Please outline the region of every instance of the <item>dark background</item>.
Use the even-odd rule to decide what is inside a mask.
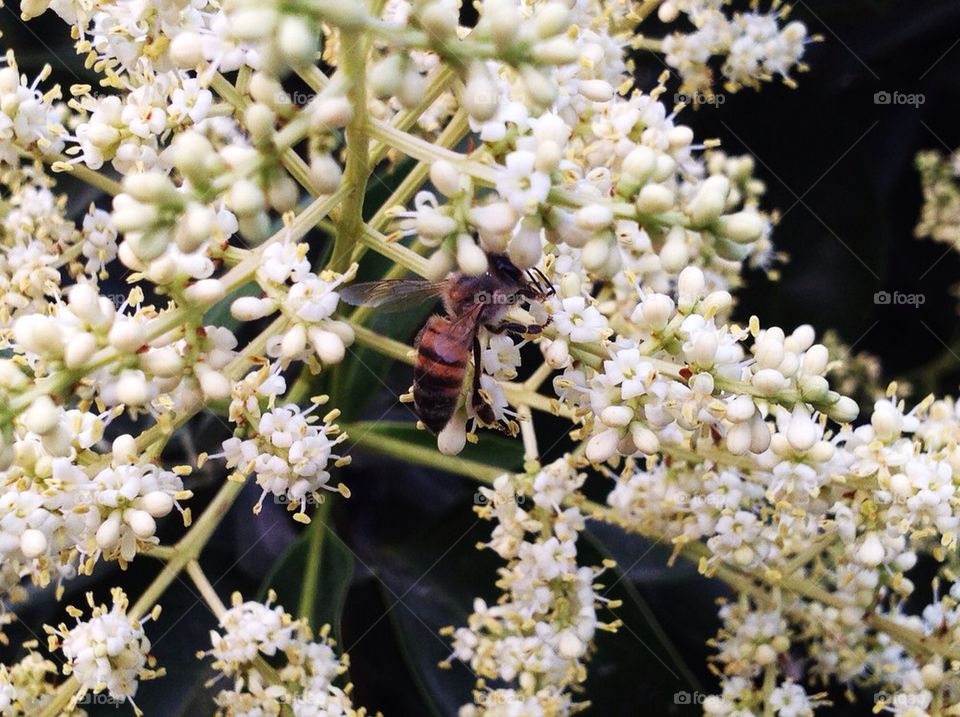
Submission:
[[[834,328],[843,341],[882,359],[885,380],[909,375],[922,389],[955,392],[960,371],[956,310],[950,287],[957,280],[960,258],[944,245],[912,237],[922,200],[913,158],[920,149],[953,150],[960,142],[960,4],[954,2],[878,2],[797,2],[794,14],[825,40],[808,48],[809,72],[797,76],[797,90],[775,84],[726,96],[724,105],[683,112],[699,138],[719,137],[730,154],[752,153],[757,161],[756,176],[767,182],[766,208],[779,208],[784,216],[773,237],[777,248],[791,255],[775,283],[759,272],[748,272],[738,311],[741,320],[756,312],[764,325],[812,323],[819,333]],[[473,548],[488,532],[469,509],[475,491],[471,482],[359,453],[343,477],[354,493],[349,501],[337,500],[331,520],[337,534],[323,531],[320,553],[323,564],[315,619],[340,619],[340,639],[351,655],[357,702],[391,716],[450,714],[468,698],[472,678],[463,666],[441,672],[433,667],[450,653],[439,627],[463,624],[474,594],[492,598],[496,559]],[[626,624],[615,637],[604,635],[586,687],[590,715],[697,714],[697,707],[673,704],[676,691],[713,692],[715,683],[705,668],[705,642],[716,630],[714,599],[725,592],[722,585],[699,578],[688,563],[666,569],[667,550],[596,525],[584,543],[585,559],[607,554],[617,557],[630,579],[604,576],[624,605],[616,613]],[[269,582],[294,611],[308,556],[309,530],[290,548],[299,530],[278,505],[269,504],[258,519],[248,513],[258,491],[246,491],[204,554],[204,567],[224,599],[236,588],[251,598]],[[161,621],[148,629],[159,663],[168,668],[168,678],[142,684],[136,700],[148,715],[206,714],[213,712],[202,683],[213,674],[193,657],[216,622],[187,582],[177,582],[164,594]],[[44,61],[53,64],[55,80],[67,86],[87,76],[69,46],[68,28],[51,15],[22,26],[15,1],[0,11],[3,45],[15,47],[21,68],[32,77]],[[94,576],[69,582],[64,603],[81,604],[87,588],[104,598],[109,585],[120,581],[135,598],[160,567],[140,557],[123,577],[113,565],[100,565]],[[67,619],[48,591],[33,591],[2,655],[8,664],[43,623]],[[372,390],[370,377],[360,383],[374,399],[352,418],[409,420],[409,413],[392,399],[410,383],[406,369],[378,368],[390,389]],[[189,458],[193,451],[212,450],[228,434],[219,418],[206,414],[195,421],[188,436],[171,447],[171,460]],[[213,466],[193,477],[195,516],[221,479]],[[921,308],[875,305],[875,291],[925,294]],[[662,67],[657,57],[643,52],[637,56],[639,86],[652,86]],[[844,703],[835,689],[836,705],[822,715],[870,715],[873,699],[867,692],[856,707]],[[924,94],[922,106],[874,104],[877,91]],[[79,212],[94,196],[77,189],[70,199]],[[180,531],[168,520],[160,536],[168,544]],[[92,714],[113,714],[113,707],[89,707]],[[647,33],[657,37],[661,30],[653,19]]]

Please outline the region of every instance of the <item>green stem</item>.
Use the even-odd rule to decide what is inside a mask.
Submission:
[[[367,131],[367,97],[366,76],[367,42],[366,36],[353,30],[349,31],[343,30],[341,34],[341,45],[343,49],[342,66],[348,81],[347,96],[352,107],[353,113],[345,131],[346,147],[346,161],[343,181],[351,190],[343,202],[339,226],[329,267],[335,271],[342,272],[348,267],[353,248],[360,237],[363,221],[362,213],[367,184],[370,174],[370,138]]]
[[[385,436],[372,431],[367,423],[346,424],[343,428],[349,435],[356,445],[372,452],[388,456],[416,464],[463,476],[489,484],[496,478],[504,473],[503,469],[458,457],[441,454],[434,449],[410,443],[406,441]]]
[[[308,621],[313,624],[312,618],[317,599],[323,545],[326,537],[327,525],[333,502],[328,499],[318,505],[309,528],[310,534],[308,545],[308,557],[306,561],[306,571],[301,589],[297,616]]]

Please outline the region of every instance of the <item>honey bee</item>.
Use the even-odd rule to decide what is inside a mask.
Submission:
[[[483,424],[498,426],[493,409],[480,392],[481,351],[478,333],[480,326],[492,333],[508,333],[518,335],[535,335],[542,332],[543,325],[525,325],[503,319],[510,307],[522,300],[540,300],[556,292],[539,269],[524,271],[515,266],[505,255],[491,254],[488,258],[488,272],[473,277],[456,271],[443,281],[409,280],[386,280],[354,284],[340,290],[340,297],[345,303],[399,310],[439,296],[443,300],[444,314],[430,317],[414,342],[417,353],[414,370],[413,397],[417,414],[424,425],[434,433],[440,433],[456,411],[466,374],[471,348],[474,367],[470,402],[475,415]]]

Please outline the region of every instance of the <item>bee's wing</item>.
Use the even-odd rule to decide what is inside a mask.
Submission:
[[[435,337],[433,348],[437,354],[447,361],[456,361],[464,356],[464,351],[469,351],[474,338],[480,316],[484,307],[482,304],[475,304],[457,317],[451,320],[444,330]]]
[[[339,290],[340,299],[349,305],[379,307],[386,311],[400,311],[421,305],[427,301],[440,295],[446,283],[445,281],[433,282],[422,280],[380,280],[349,285]]]

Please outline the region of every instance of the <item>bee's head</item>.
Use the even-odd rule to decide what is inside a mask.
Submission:
[[[488,258],[493,272],[502,278],[518,285],[521,285],[525,283],[523,272],[511,262],[509,258],[503,254],[491,254]]]

